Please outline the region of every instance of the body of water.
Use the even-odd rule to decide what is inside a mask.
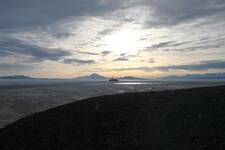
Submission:
[[[225,85],[225,81],[133,81],[111,82],[104,81],[94,82],[85,82],[69,80],[40,80],[0,80],[0,128],[18,119],[33,113],[48,109],[53,107],[72,102],[95,96],[115,94],[130,92],[157,91],[165,90],[182,89],[197,87],[216,86],[221,85]]]

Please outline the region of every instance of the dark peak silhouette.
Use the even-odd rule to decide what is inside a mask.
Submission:
[[[146,78],[142,78],[130,76],[125,76],[123,77],[118,78],[121,80],[149,80]]]
[[[0,79],[33,79],[33,78],[28,76],[22,75],[11,75],[9,76],[1,76]]]
[[[172,76],[168,76],[159,78],[159,79],[166,80],[185,80],[200,79],[206,79],[204,80],[208,79],[213,80],[211,79],[215,79],[219,80],[217,79],[224,80],[225,78],[225,73],[208,73],[204,74],[189,74],[177,76],[176,75]]]
[[[80,80],[107,80],[108,78],[103,76],[96,73],[92,73],[92,74],[84,76],[81,76],[73,79]]]
[[[93,73],[89,75],[90,77],[101,78],[105,78],[105,77],[100,75],[96,73]]]

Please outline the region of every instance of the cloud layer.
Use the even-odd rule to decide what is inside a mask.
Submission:
[[[143,71],[137,75],[147,76],[151,76],[151,72],[157,71],[158,74],[172,70],[207,71],[210,73],[211,70],[225,71],[224,65],[225,51],[225,0],[121,0],[78,0],[74,1],[68,0],[47,0],[43,2],[38,0],[0,0],[0,74],[15,73],[19,70],[26,74],[31,73],[37,64],[43,67],[42,70],[52,70],[46,63],[50,63],[56,76],[59,69],[59,65],[63,65],[68,72],[65,76],[71,76],[75,74],[84,73],[95,72],[97,68],[101,68],[101,73],[108,73],[110,69],[114,73],[124,71],[133,71],[135,75],[139,71]],[[119,68],[112,69],[115,65]]]

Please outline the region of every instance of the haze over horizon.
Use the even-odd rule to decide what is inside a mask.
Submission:
[[[19,74],[36,77],[70,78],[95,73],[108,77],[115,76],[158,77],[162,76],[175,75],[196,74],[225,72],[225,0],[219,0],[144,0],[76,0],[72,1],[68,0],[0,0],[0,76],[6,75]]]

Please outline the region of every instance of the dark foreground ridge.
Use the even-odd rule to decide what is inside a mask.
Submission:
[[[214,150],[225,149],[225,87],[211,87],[209,88],[201,88],[182,90],[155,92],[134,93],[99,97],[77,102],[62,106],[39,113],[30,116],[20,120],[0,130],[0,150],[138,150],[151,150],[160,149],[164,150],[209,149]]]

